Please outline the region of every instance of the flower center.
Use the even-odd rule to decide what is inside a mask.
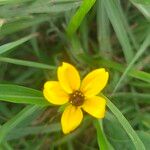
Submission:
[[[75,106],[79,106],[83,104],[84,100],[84,96],[82,92],[78,90],[77,90],[71,94],[70,95],[70,96],[69,100],[71,104]]]

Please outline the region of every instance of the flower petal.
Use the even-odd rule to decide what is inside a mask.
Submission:
[[[68,63],[63,62],[62,66],[58,67],[58,72],[57,70],[58,78],[58,79],[62,87],[66,92],[71,93],[75,90],[78,90],[80,86],[80,77],[78,72],[75,67]]]
[[[104,68],[99,68],[101,69],[97,69],[89,73],[83,80],[81,86],[81,91],[86,95],[84,96],[91,97],[97,95],[105,86],[107,83],[109,75],[108,72],[106,72]]]
[[[103,118],[105,114],[106,100],[103,98],[98,96],[94,96],[94,97],[87,99],[85,101],[82,107],[84,111],[85,111],[91,115],[97,118]]]
[[[59,83],[60,82],[54,81],[48,81],[44,84],[44,88],[43,92],[44,96],[49,102],[53,104],[60,105],[64,104],[69,101],[69,96],[61,87]]]
[[[65,134],[66,134],[72,131],[76,128],[78,127],[81,122],[83,118],[83,114],[81,108],[73,106],[74,105],[70,105],[66,107],[62,115],[61,120],[62,129]]]

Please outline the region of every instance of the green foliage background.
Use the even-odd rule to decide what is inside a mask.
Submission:
[[[74,150],[78,149],[85,150],[94,150],[98,149],[105,150],[148,150],[150,146],[150,117],[149,113],[150,109],[150,93],[149,95],[150,83],[149,65],[150,59],[149,53],[150,39],[150,0],[86,0],[0,0],[0,98],[0,150],[45,150],[50,149],[67,150]],[[94,68],[105,67],[110,73],[109,84],[103,92],[107,101],[107,112],[106,117],[102,120],[97,120],[85,114],[84,121],[78,129],[67,135],[63,135],[60,125],[60,119],[63,108],[50,105],[44,98],[42,92],[44,82],[48,80],[57,80],[56,73],[57,66],[64,61],[69,62],[76,66],[80,71],[82,77]]]

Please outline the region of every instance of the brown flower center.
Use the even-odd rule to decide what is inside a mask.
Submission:
[[[70,93],[70,97],[69,100],[72,105],[77,106],[81,106],[83,104],[84,100],[84,96],[82,92],[78,90],[74,91],[71,95]]]

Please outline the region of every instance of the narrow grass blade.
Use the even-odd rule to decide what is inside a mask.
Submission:
[[[0,54],[2,54],[9,51],[14,48],[24,43],[37,35],[38,34],[33,34],[28,36],[27,36],[16,41],[2,45],[1,47],[0,45]]]
[[[67,34],[70,36],[75,33],[78,28],[80,25],[85,16],[89,11],[96,1],[97,0],[83,0],[83,2],[80,7],[75,14],[71,19],[67,28]]]
[[[139,79],[146,82],[150,83],[150,74],[146,72],[133,69],[131,69],[128,73],[127,71],[127,75],[134,78]],[[102,59],[104,60],[100,60],[100,66],[104,65],[105,67],[112,68],[115,70],[116,70],[120,72],[124,72],[124,70],[125,66],[122,65],[113,61],[106,60]]]
[[[148,47],[150,43],[149,44],[150,38],[150,34],[149,34],[144,41],[139,50],[134,57],[128,66],[125,70],[123,74],[119,80],[115,88],[112,93],[113,94],[118,90],[122,82],[125,78],[127,74],[133,66],[134,64],[138,59],[145,51],[146,49],[147,51],[147,47]]]
[[[3,25],[1,28],[0,33],[1,36],[11,35],[16,32],[18,32],[25,29],[33,26],[37,26],[39,24],[48,20],[49,20],[49,17],[48,17],[42,16],[44,17],[37,17],[29,18],[31,17],[24,19],[25,18],[21,19],[21,18],[18,20],[14,20],[10,22],[7,22],[4,24]]]
[[[5,21],[4,19],[0,19],[0,31],[1,29],[1,28]]]
[[[44,134],[48,134],[58,132],[60,132],[61,128],[60,123],[54,123],[47,126],[47,125],[36,126],[30,127],[22,127],[11,131],[8,137],[7,136],[7,140],[19,139],[20,138],[31,135],[36,135],[41,134],[39,135]]]
[[[0,5],[3,5],[17,3],[18,4],[19,3],[23,3],[28,1],[32,1],[30,0],[0,0]]]
[[[106,141],[106,137],[104,133],[102,125],[102,121],[100,120],[96,120],[94,123],[97,133],[97,137],[98,145],[100,150],[108,150],[107,142]]]
[[[81,39],[84,51],[87,52],[89,51],[89,38],[88,40],[89,36],[88,38],[89,34],[88,22],[87,17],[85,17],[80,27],[80,29]]]
[[[133,34],[132,29],[129,24],[128,22],[128,18],[127,18],[121,5],[121,2],[119,1],[115,1],[116,5],[118,8],[119,13],[120,15],[125,28],[128,33],[129,36],[132,42],[135,49],[138,50],[139,46],[139,45],[136,40],[135,36]]]
[[[130,0],[133,4],[133,5],[139,9],[140,12],[141,10],[141,14],[142,12],[144,16],[150,21],[150,0]]]
[[[9,132],[15,128],[18,124],[24,120],[29,116],[36,111],[40,109],[39,107],[35,106],[28,106],[26,107],[15,116],[7,122],[2,126],[0,128],[0,143],[2,143],[5,139],[5,138]]]
[[[31,61],[20,60],[11,58],[4,57],[0,57],[0,62],[5,62],[18,65],[24,66],[37,68],[42,69],[46,69],[51,70],[49,69],[54,69],[57,67],[48,65],[47,64],[39,63]]]
[[[0,149],[2,150],[6,149],[4,150],[13,150],[13,149],[8,142],[4,142],[0,145]]]
[[[45,1],[40,0],[40,2],[38,1],[34,1],[34,3],[30,5],[25,13],[29,14],[32,13],[36,13],[34,14],[41,13],[46,13],[53,14],[66,12],[68,11],[76,8],[79,7],[81,2],[79,1],[68,1],[60,0],[62,1],[57,0],[57,1],[55,0],[55,3],[51,2],[48,0],[43,0]]]
[[[24,4],[18,3],[17,4],[18,7],[16,8],[16,4],[9,4],[5,6],[1,6],[0,12],[2,17],[4,18],[8,18],[15,19],[17,16],[20,20],[20,18],[31,17],[31,14],[42,14],[43,17],[48,16],[43,14],[47,14],[51,15],[48,17],[54,17],[59,15],[60,17],[60,13],[63,13],[76,8],[80,6],[81,0],[72,2],[70,1],[63,2],[62,0],[61,1],[53,2],[49,0],[38,0],[34,1],[32,0],[32,4],[31,2],[30,5],[28,3]],[[20,7],[22,8],[22,9],[17,8]]]
[[[150,94],[146,93],[137,93],[123,92],[118,92],[120,93],[116,93],[112,95],[112,98],[115,98],[113,99],[118,98],[123,99],[127,101],[131,101],[129,100],[136,98],[136,101],[137,103],[150,104],[150,100],[149,102],[150,98]]]
[[[97,34],[98,38],[99,46],[99,50],[103,55],[103,52],[105,56],[108,57],[111,51],[110,35],[110,24],[109,20],[106,10],[107,9],[103,6],[105,5],[105,1],[104,0],[101,0],[97,1],[97,24],[98,36]]]
[[[24,86],[12,85],[4,84],[0,84],[0,100],[3,101],[11,102],[15,103],[32,104],[42,106],[46,106],[51,104],[47,102],[44,98],[42,92],[40,92],[40,91],[29,88],[23,87]]]
[[[141,4],[150,5],[150,1],[148,0],[131,0],[134,2]]]
[[[125,130],[128,135],[132,141],[136,148],[136,150],[145,150],[145,146],[144,145],[136,133],[131,126],[127,120],[119,110],[107,97],[103,96],[107,101],[107,105],[114,115]]]
[[[115,70],[113,71],[124,72],[124,68],[127,66],[114,62],[114,61],[104,59],[100,57],[94,59],[96,60],[92,61],[91,56],[84,56],[86,55],[82,56],[82,58],[86,60],[86,64],[87,62],[89,66],[90,66],[96,63],[97,65],[98,63],[99,67],[105,67],[111,69]],[[128,73],[127,71],[127,75],[136,79],[138,79],[144,81],[148,83],[150,83],[150,74],[146,72],[137,70],[135,69],[131,69]]]
[[[105,6],[108,16],[113,27],[120,43],[123,49],[123,52],[127,63],[129,63],[132,59],[134,54],[133,51],[132,47],[129,40],[128,35],[125,29],[124,25],[122,21],[122,19],[117,6],[115,0],[105,0]]]

